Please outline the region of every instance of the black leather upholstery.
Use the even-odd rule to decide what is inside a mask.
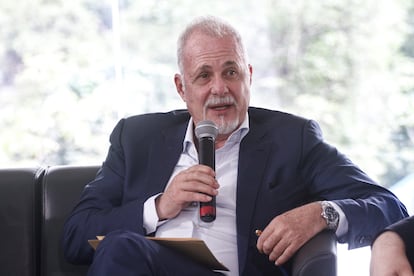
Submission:
[[[294,258],[292,276],[308,276],[312,275],[323,276],[331,276],[337,274],[337,263],[336,259],[337,251],[337,243],[335,234],[331,231],[325,231],[318,234],[301,248]]]
[[[61,246],[62,230],[64,221],[78,200],[83,187],[96,176],[99,166],[53,166],[45,169],[0,169],[0,275],[33,276],[81,276],[87,274],[87,267],[71,265],[64,260]],[[336,238],[332,232],[322,232],[304,245],[294,257],[292,275],[297,276],[336,276]]]
[[[74,266],[65,261],[63,255],[61,247],[61,238],[64,221],[79,199],[81,192],[86,184],[94,178],[98,170],[98,166],[91,166],[87,167],[81,166],[57,166],[47,168],[41,185],[42,197],[41,234],[41,276],[69,276],[86,275],[87,270],[87,266]]]
[[[38,254],[36,254],[39,246],[37,237],[39,230],[39,209],[38,200],[39,180],[43,171],[35,168],[16,168],[14,169],[0,169],[0,244],[1,248],[0,259],[0,275],[8,275],[33,276],[38,274]]]

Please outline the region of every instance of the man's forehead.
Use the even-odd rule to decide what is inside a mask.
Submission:
[[[233,47],[224,47],[222,48],[218,47],[216,48],[212,47],[208,48],[208,46],[204,48],[201,47],[197,49],[192,49],[185,53],[184,58],[184,63],[193,68],[222,68],[232,66],[240,66],[243,62],[243,57],[237,49]]]
[[[184,51],[189,51],[197,49],[200,50],[217,49],[217,45],[220,45],[219,48],[238,49],[238,44],[235,38],[229,35],[223,36],[216,36],[204,33],[196,32],[189,36],[184,45]]]
[[[228,60],[218,65],[222,68],[233,67],[239,67],[239,66],[238,62],[232,60]],[[213,65],[209,64],[203,64],[198,67],[199,69],[203,69],[207,70],[209,69],[213,69]]]

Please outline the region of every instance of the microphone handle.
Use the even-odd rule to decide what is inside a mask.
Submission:
[[[199,164],[207,165],[208,166],[215,170],[215,143],[213,137],[203,137],[199,139]],[[200,202],[200,219],[205,222],[211,222],[215,220],[216,216],[216,198],[213,196],[212,200],[208,202]]]

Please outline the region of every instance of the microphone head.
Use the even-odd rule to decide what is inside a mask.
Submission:
[[[218,134],[218,129],[214,122],[209,120],[203,120],[205,121],[201,121],[196,125],[195,130],[195,134],[198,139],[206,137],[210,137],[214,139],[214,141]]]

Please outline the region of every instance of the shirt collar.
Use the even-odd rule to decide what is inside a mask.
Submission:
[[[226,143],[230,142],[235,143],[240,143],[242,139],[246,136],[249,131],[249,116],[247,112],[244,120],[237,130],[233,132],[227,140]],[[188,152],[189,149],[191,145],[194,145],[194,141],[193,139],[194,135],[193,120],[191,116],[190,118],[187,127],[187,128],[185,136],[183,143],[183,152]]]

